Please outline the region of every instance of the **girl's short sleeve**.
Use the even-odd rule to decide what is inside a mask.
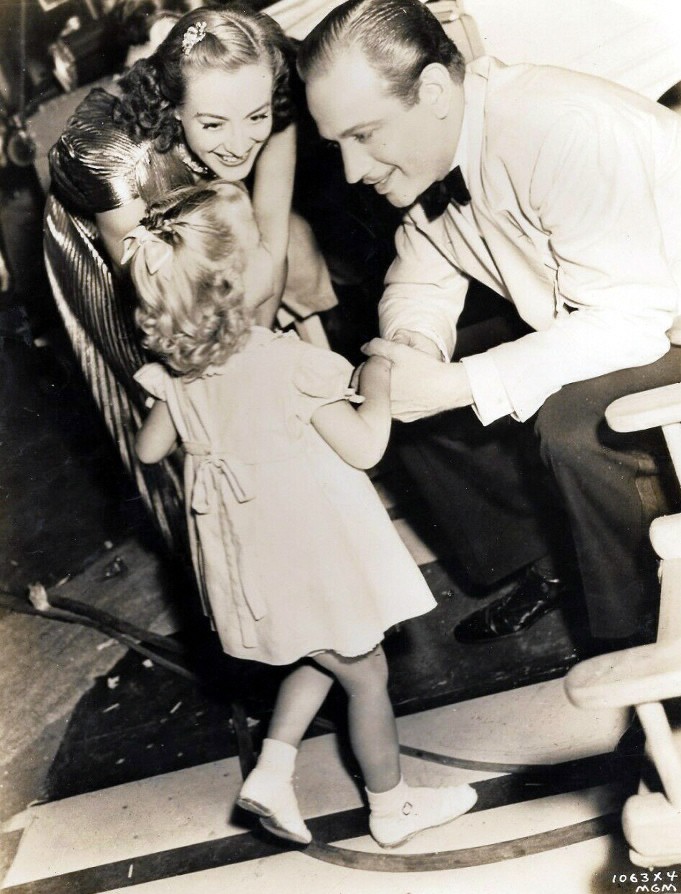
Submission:
[[[134,380],[139,384],[154,398],[165,401],[167,400],[167,392],[170,376],[166,369],[159,363],[149,363],[140,368],[133,376]]]
[[[297,403],[296,414],[303,422],[309,422],[312,415],[321,406],[344,399],[359,403],[363,400],[350,385],[353,369],[352,365],[342,356],[324,348],[320,348],[301,342],[297,366],[292,380],[297,393]]]

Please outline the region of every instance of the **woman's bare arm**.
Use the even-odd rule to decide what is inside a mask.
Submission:
[[[268,309],[273,317],[280,303],[287,279],[287,259],[289,239],[289,222],[293,192],[296,156],[296,125],[290,125],[284,130],[271,136],[256,162],[252,201],[255,215],[261,234],[263,242],[271,257],[273,274],[273,293]]]

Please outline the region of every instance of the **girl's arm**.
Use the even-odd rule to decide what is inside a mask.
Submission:
[[[314,412],[311,420],[314,427],[333,449],[348,463],[356,468],[367,469],[376,465],[383,455],[387,446],[391,427],[390,398],[390,363],[379,357],[372,357],[362,366],[359,377],[359,391],[366,400],[356,409],[344,400],[325,405]]]
[[[167,405],[164,401],[156,401],[138,433],[135,442],[136,453],[142,463],[147,464],[159,462],[174,450],[177,440],[177,433],[171,418]]]
[[[255,217],[258,224],[264,245],[271,256],[273,275],[273,291],[271,300],[260,308],[264,318],[269,314],[270,319],[260,319],[261,324],[271,324],[282,297],[287,277],[287,259],[289,239],[289,222],[292,200],[296,158],[296,125],[289,125],[286,129],[271,136],[256,162],[252,201]]]
[[[96,214],[95,221],[99,232],[112,263],[116,274],[120,274],[122,269],[120,264],[120,260],[123,250],[123,238],[140,223],[146,212],[146,204],[142,199],[136,198],[118,208]]]

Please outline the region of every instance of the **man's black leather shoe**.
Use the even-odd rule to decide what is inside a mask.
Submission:
[[[530,566],[515,587],[507,594],[463,619],[454,629],[454,636],[459,642],[467,644],[492,640],[513,635],[529,628],[547,613],[556,608],[567,589],[565,582],[559,579],[547,580],[541,576]]]

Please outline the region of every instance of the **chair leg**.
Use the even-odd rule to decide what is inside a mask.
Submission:
[[[630,859],[636,866],[662,866],[676,864],[681,858],[681,759],[663,706],[659,701],[635,706],[646,735],[648,752],[653,761],[662,782],[664,792],[642,792],[628,799],[622,812],[622,825],[625,837],[631,848]]]
[[[644,867],[676,865],[681,862],[681,812],[675,810],[661,792],[632,796],[627,800],[622,813],[622,826],[625,838],[630,847],[630,861],[636,865]]]
[[[637,705],[636,709],[645,733],[649,752],[662,782],[667,799],[675,810],[681,811],[681,759],[663,705],[657,701],[645,704]]]
[[[681,634],[681,558],[668,558],[660,561],[659,577],[660,581],[660,604],[657,639],[657,643],[665,643],[677,640]],[[677,725],[672,728],[672,734],[677,752],[681,755],[681,728]],[[643,794],[649,790],[643,777],[639,787],[639,793]],[[646,753],[652,759],[649,743],[646,741]]]
[[[661,586],[657,642],[665,642],[681,638],[681,558],[668,558],[661,561],[659,574]]]

